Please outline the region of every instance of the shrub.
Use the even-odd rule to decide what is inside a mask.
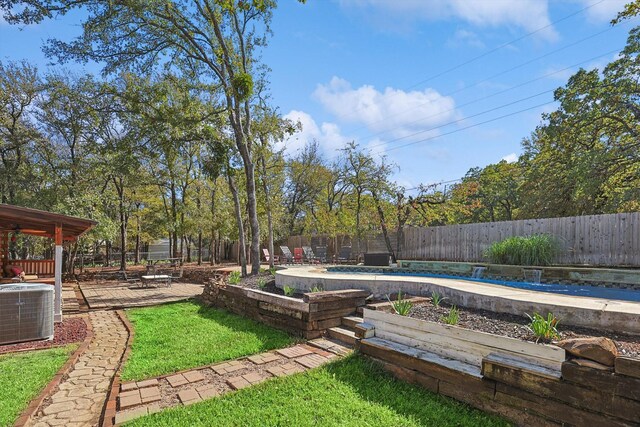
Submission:
[[[234,285],[238,285],[236,284],[240,283],[241,277],[241,273],[237,271],[234,271],[230,273],[228,277],[228,283]]]
[[[266,279],[261,277],[262,278],[259,278],[257,282],[257,287],[258,285],[259,289],[263,289],[265,288],[267,283]]]
[[[538,313],[534,312],[533,316],[526,314],[530,321],[529,328],[537,338],[536,341],[541,340],[548,341],[559,338],[559,333],[556,326],[559,324],[559,320],[551,313],[549,313],[546,319]]]
[[[276,268],[274,267],[270,268],[269,269],[268,272],[269,270],[270,275],[275,276]]]
[[[541,266],[551,264],[561,250],[555,237],[547,234],[537,234],[529,236],[513,236],[501,241],[492,243],[485,251],[485,255],[492,263],[501,264],[520,265]]]
[[[387,296],[387,298],[392,305],[393,308],[397,315],[407,316],[414,304],[409,300],[405,299],[399,290],[397,300],[393,301]]]
[[[311,288],[309,292],[313,293],[318,292],[322,292],[324,290],[322,285],[320,284],[316,284]]]
[[[442,317],[442,321],[447,324],[452,325],[457,325],[459,320],[459,310],[455,305],[450,308],[450,309],[447,315]]]
[[[295,293],[296,289],[292,287],[285,285],[283,288],[283,289],[285,296],[293,296]]]
[[[445,299],[438,293],[439,292],[433,291],[431,295],[432,304],[436,307],[436,308],[440,306],[441,302]]]

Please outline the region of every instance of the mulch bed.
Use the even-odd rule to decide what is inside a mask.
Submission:
[[[473,330],[529,341],[535,342],[536,338],[527,326],[530,322],[529,318],[503,313],[498,313],[485,310],[459,307],[459,320],[457,326]],[[584,337],[606,337],[612,339],[616,344],[621,355],[636,357],[640,357],[640,336],[625,335],[579,327],[563,325],[561,318],[557,328],[561,339]],[[411,309],[409,317],[446,324],[441,318],[449,313],[450,305],[443,303],[437,307],[430,303],[418,303]]]
[[[71,343],[80,342],[85,339],[87,332],[87,326],[83,318],[77,317],[63,319],[63,322],[54,324],[54,340],[43,340],[4,345],[0,345],[0,354],[27,350],[42,349],[64,345]]]

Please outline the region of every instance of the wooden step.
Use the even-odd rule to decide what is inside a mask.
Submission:
[[[355,332],[351,330],[340,327],[328,328],[329,336],[352,346],[355,345],[357,338],[356,340]]]
[[[352,346],[348,345],[345,343],[335,339],[322,338],[318,338],[309,341],[306,343],[312,346],[319,348],[323,350],[331,352],[339,356],[345,356],[353,352]]]
[[[342,324],[345,328],[346,329],[354,329],[356,325],[363,322],[363,318],[362,317],[354,316],[344,316],[346,317],[342,317]]]

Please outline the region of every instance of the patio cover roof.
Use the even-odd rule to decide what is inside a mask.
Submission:
[[[14,231],[18,230],[22,233],[38,236],[54,238],[56,224],[62,228],[63,240],[73,241],[96,225],[95,221],[54,213],[40,210],[4,204],[0,204],[0,230],[9,231]]]

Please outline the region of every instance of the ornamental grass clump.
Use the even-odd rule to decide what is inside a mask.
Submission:
[[[241,277],[241,273],[237,271],[234,271],[230,273],[228,277],[228,283],[232,285],[236,285],[240,283]]]
[[[283,287],[284,295],[287,296],[293,296],[295,293],[296,289],[293,287],[291,287],[286,285]]]
[[[440,305],[444,299],[438,292],[434,291],[433,291],[431,295],[431,299],[432,303],[436,308],[440,306]]]
[[[309,292],[312,293],[320,292],[324,291],[323,286],[320,284],[316,284],[311,288]]]
[[[451,325],[457,325],[459,321],[459,310],[455,305],[450,308],[450,309],[446,316],[442,316],[441,320],[445,323]]]
[[[414,304],[409,300],[404,298],[401,291],[398,292],[397,300],[393,301],[387,296],[387,298],[391,304],[396,314],[403,316],[407,316],[410,312]]]
[[[559,333],[556,326],[559,324],[559,320],[552,313],[548,313],[547,318],[544,317],[538,313],[534,312],[533,316],[526,314],[530,321],[528,327],[536,337],[536,343],[540,340],[548,342],[559,337]]]
[[[261,277],[257,281],[257,285],[259,289],[263,289],[265,288],[267,283],[266,279]]]
[[[551,264],[560,252],[560,247],[555,237],[547,234],[538,234],[529,236],[513,236],[501,241],[492,243],[485,251],[485,256],[493,263],[498,264],[542,266]]]

